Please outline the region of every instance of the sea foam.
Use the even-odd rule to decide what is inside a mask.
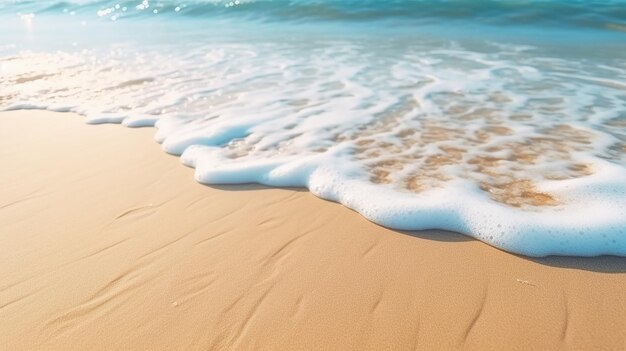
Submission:
[[[156,126],[155,138],[166,152],[180,156],[183,163],[194,168],[197,181],[208,184],[258,183],[278,187],[306,187],[317,196],[341,203],[380,225],[403,230],[442,229],[463,233],[502,249],[531,256],[557,255],[626,255],[626,89],[626,57],[621,45],[594,43],[581,47],[550,42],[516,43],[429,33],[410,30],[371,32],[333,34],[285,24],[275,31],[256,33],[249,28],[266,28],[268,24],[241,27],[239,34],[199,39],[199,30],[184,31],[179,40],[134,40],[124,45],[114,40],[86,47],[57,50],[35,50],[14,46],[1,48],[0,107],[5,110],[34,108],[76,112],[85,115],[88,123],[120,123],[128,127]]]

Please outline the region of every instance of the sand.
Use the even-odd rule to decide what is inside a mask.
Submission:
[[[193,181],[193,170],[182,166],[177,158],[163,153],[153,139],[153,128],[129,129],[114,125],[89,126],[77,115],[36,111],[0,112],[0,350],[49,349],[53,350],[142,349],[388,350],[423,349],[527,350],[532,349],[626,349],[626,259],[614,257],[534,259],[512,255],[458,234],[433,231],[408,233],[381,228],[340,205],[316,198],[302,189],[270,189],[260,186],[207,187]]]

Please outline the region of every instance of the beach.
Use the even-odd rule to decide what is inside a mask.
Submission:
[[[155,128],[124,128],[117,125],[84,125],[84,118],[75,114],[26,110],[0,113],[0,336],[0,350],[106,350],[187,349],[235,350],[263,349],[372,350],[444,349],[507,350],[624,350],[626,346],[626,258],[606,256],[593,258],[573,257],[531,258],[504,252],[467,236],[441,231],[403,232],[380,227],[342,205],[320,199],[301,188],[270,188],[258,185],[205,186],[194,181],[193,170],[182,165],[177,157],[165,154],[153,139]]]

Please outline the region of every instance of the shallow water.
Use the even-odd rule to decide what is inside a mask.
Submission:
[[[626,255],[626,1],[244,1],[236,2],[212,1],[179,2],[169,1],[76,1],[68,2],[16,1],[0,3],[0,109],[39,108],[83,113],[90,123],[121,123],[130,127],[157,125],[156,138],[167,152],[181,156],[183,163],[196,167],[196,178],[203,183],[260,183],[275,186],[305,186],[318,196],[343,203],[379,224],[400,229],[444,229],[462,232],[505,250],[530,255]]]

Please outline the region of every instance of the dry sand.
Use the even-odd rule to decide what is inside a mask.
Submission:
[[[316,198],[305,191],[289,189],[269,189],[257,186],[209,187],[195,183],[192,170],[181,165],[177,158],[164,154],[152,139],[154,129],[129,129],[114,125],[86,126],[78,115],[37,111],[1,112],[0,116],[0,350],[51,349],[66,350],[129,349],[314,349],[371,350],[436,349],[588,349],[626,350],[626,259],[613,257],[528,259],[503,252],[461,235],[439,232],[402,233],[379,227],[344,207]]]

